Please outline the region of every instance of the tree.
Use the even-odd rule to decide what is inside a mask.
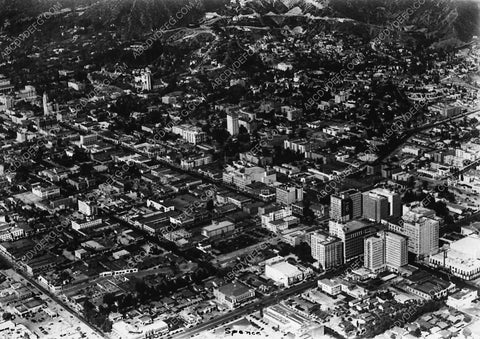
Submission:
[[[114,304],[116,300],[115,295],[114,293],[106,293],[103,297],[103,303],[104,303],[110,306]]]
[[[410,188],[414,188],[415,184],[415,180],[413,176],[410,176],[407,181],[406,184],[407,187]]]
[[[22,165],[16,169],[15,178],[16,181],[23,182],[27,180],[29,176],[29,170],[26,166]]]
[[[74,164],[85,162],[90,160],[88,155],[86,152],[79,148],[75,148],[75,149],[72,156],[72,160]]]
[[[91,163],[82,163],[79,168],[79,174],[83,176],[89,176],[91,175],[93,171],[93,167]]]
[[[230,134],[225,129],[219,128],[215,128],[212,133],[212,136],[215,141],[220,144],[224,144],[228,139],[230,136]]]
[[[7,321],[13,319],[13,315],[11,313],[5,312],[2,316],[3,320]]]
[[[214,203],[212,199],[211,199],[207,201],[206,206],[206,210],[210,212],[212,212],[214,208]]]
[[[315,216],[313,211],[311,210],[310,205],[311,207],[311,203],[309,200],[305,199],[303,202],[304,209],[303,210],[303,214],[305,218],[305,219],[309,220],[313,220]]]

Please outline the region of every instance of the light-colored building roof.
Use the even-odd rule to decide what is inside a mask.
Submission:
[[[221,228],[227,227],[233,225],[233,223],[229,221],[225,220],[226,221],[222,221],[215,224],[209,225],[204,227],[203,230],[210,231],[214,231],[218,229],[223,229]]]
[[[283,273],[284,275],[289,276],[296,276],[303,273],[297,268],[297,267],[288,263],[288,262],[283,261],[270,265],[268,266],[270,266],[274,269]]]

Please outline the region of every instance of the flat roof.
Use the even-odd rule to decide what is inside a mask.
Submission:
[[[234,282],[234,283],[227,284],[220,287],[218,289],[220,292],[228,296],[234,296],[234,297],[243,295],[249,292],[251,290],[247,286],[243,284],[238,282]]]
[[[267,265],[279,271],[288,276],[294,276],[302,273],[297,267],[287,262],[283,261],[271,265]]]
[[[214,224],[203,227],[203,230],[209,231],[213,231],[219,229],[230,226],[231,226],[235,225],[231,222],[226,220],[224,221],[222,221],[217,224]]]

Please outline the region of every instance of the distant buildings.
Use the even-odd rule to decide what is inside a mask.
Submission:
[[[292,211],[291,207],[282,207],[277,205],[270,208],[268,207],[263,209],[263,213],[261,213],[261,223],[263,227],[271,231],[271,232],[278,233],[287,229],[292,225],[298,224],[299,220],[298,218],[292,215]]]
[[[284,185],[276,187],[276,202],[279,203],[286,205],[290,205],[294,203],[299,201],[303,201],[303,188],[299,187],[291,186],[287,185]]]
[[[439,103],[437,104],[431,105],[429,108],[430,111],[436,112],[446,117],[450,117],[461,113],[463,108],[459,106],[446,103]]]
[[[83,199],[79,198],[78,201],[78,211],[86,216],[91,216],[96,215],[97,211],[97,206],[95,202],[90,201],[87,199]]]
[[[199,167],[204,165],[209,164],[212,162],[212,155],[208,154],[203,154],[205,155],[199,155],[186,158],[182,158],[180,164],[182,168],[187,169],[191,169]]]
[[[89,146],[94,144],[97,143],[98,137],[96,134],[91,134],[87,135],[80,135],[80,140],[79,144],[83,146]]]
[[[14,90],[14,86],[11,83],[10,79],[6,78],[5,76],[0,74],[0,93],[9,93]]]
[[[101,219],[75,219],[71,221],[72,229],[76,230],[80,230],[90,228],[101,225],[104,221],[100,218]]]
[[[297,139],[293,140],[284,140],[284,149],[288,149],[294,152],[302,153],[303,154],[311,150],[312,148],[312,143],[309,141],[305,139]]]
[[[211,225],[203,227],[202,230],[202,235],[209,238],[218,236],[231,232],[235,230],[235,226],[232,222],[228,221],[224,220],[226,221],[216,222],[218,221],[213,221]]]
[[[153,87],[152,82],[152,75],[151,71],[147,66],[147,68],[139,70],[135,70],[135,74],[136,74],[134,78],[135,87],[139,90],[146,91],[151,91]]]
[[[293,68],[292,64],[283,62],[281,62],[277,64],[276,63],[275,68],[281,71],[285,71],[292,70]]]
[[[59,196],[60,194],[60,188],[54,185],[47,186],[43,186],[39,184],[37,185],[32,187],[32,193],[38,197],[42,199],[47,199]]]
[[[141,77],[142,90],[147,91],[151,91],[152,89],[152,79],[151,72],[149,68],[146,68],[144,72],[142,72]]]
[[[71,80],[67,82],[68,89],[69,88],[71,88],[77,91],[81,91],[85,90],[85,84],[72,80]]]
[[[261,167],[253,166],[247,166],[239,163],[235,163],[232,165],[228,165],[223,173],[223,181],[234,185],[242,189],[253,182],[261,182],[268,185],[276,181],[276,175],[275,171],[271,170],[267,170]]]
[[[27,85],[23,88],[25,89],[20,89],[17,93],[16,91],[16,96],[19,100],[30,101],[28,102],[33,102],[37,100],[37,95],[35,86]]]
[[[238,135],[239,131],[239,119],[238,114],[234,113],[228,113],[227,116],[227,129],[231,136],[235,136]]]
[[[15,101],[14,97],[9,95],[0,95],[0,110],[4,111],[7,110],[8,110],[14,107]]]
[[[202,131],[202,129],[198,127],[187,124],[182,125],[173,126],[171,131],[175,134],[179,135],[185,140],[190,143],[194,144],[198,144],[204,142],[206,139],[206,133]]]
[[[52,111],[52,107],[50,103],[49,104],[49,99],[47,94],[48,93],[44,92],[43,97],[43,111],[45,116],[49,116]]]
[[[313,258],[317,260],[324,270],[342,265],[344,261],[343,254],[343,243],[339,238],[322,233],[316,232],[311,235],[311,254]]]

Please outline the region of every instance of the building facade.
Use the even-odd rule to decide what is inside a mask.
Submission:
[[[332,268],[342,265],[344,263],[343,250],[343,245],[342,241],[338,238],[327,234],[316,232],[311,235],[311,253],[312,257],[318,261],[322,268],[326,270]]]
[[[385,270],[385,245],[384,240],[381,236],[375,235],[364,239],[364,266],[368,269],[375,273]]]

